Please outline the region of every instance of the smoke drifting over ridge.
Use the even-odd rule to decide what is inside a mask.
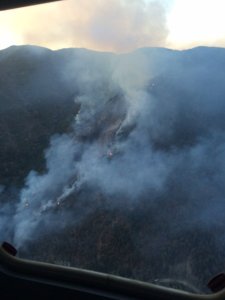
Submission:
[[[55,3],[20,9],[12,12],[5,12],[1,16],[1,27],[3,28],[1,33],[3,46],[4,48],[4,38],[6,43],[11,42],[7,46],[14,44],[31,44],[43,46],[55,49],[70,47],[81,47],[104,51],[122,52],[134,50],[138,47],[149,46],[164,46],[168,32],[166,25],[165,8],[161,2],[153,1],[148,2],[136,0],[132,1],[126,0],[91,1],[87,0],[67,0],[59,3]]]
[[[224,201],[225,189],[224,184],[225,172],[224,159],[225,154],[224,131],[225,126],[224,75],[225,49],[196,48],[191,50],[178,52],[164,49],[142,49],[126,55],[115,55],[71,49],[48,53],[59,63],[59,72],[63,82],[75,91],[74,102],[79,108],[68,131],[51,137],[50,146],[45,150],[46,168],[45,172],[30,171],[25,180],[25,184],[17,194],[18,202],[12,204],[3,199],[6,204],[1,207],[1,224],[4,229],[12,214],[14,219],[11,223],[12,241],[23,251],[28,244],[41,237],[47,232],[63,231],[69,225],[85,223],[95,211],[118,211],[118,215],[124,214],[132,224],[129,238],[133,240],[135,250],[149,267],[140,273],[141,266],[134,267],[131,276],[148,281],[163,277],[183,279],[196,285],[203,290],[204,281],[214,273],[220,271],[221,264],[220,255],[224,250]],[[200,273],[204,264],[210,265],[204,277]],[[162,269],[152,267],[155,261],[162,264]],[[210,258],[202,252],[202,248],[210,253]],[[211,256],[217,262],[210,266]],[[6,195],[2,186],[0,195]],[[215,237],[214,231],[221,233]]]

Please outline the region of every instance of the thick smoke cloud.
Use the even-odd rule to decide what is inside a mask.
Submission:
[[[62,135],[52,140],[50,148],[46,153],[46,160],[48,173],[41,176],[32,171],[27,178],[27,188],[21,192],[22,206],[27,199],[32,199],[41,206],[48,207],[57,197],[58,190],[62,191],[71,177],[79,174],[78,183],[90,182],[99,187],[107,194],[115,195],[120,193],[125,194],[130,198],[138,199],[149,190],[157,190],[161,195],[168,183],[175,184],[175,180],[180,181],[177,172],[182,175],[182,182],[180,186],[189,197],[200,206],[202,196],[225,192],[222,186],[223,170],[219,163],[223,158],[222,130],[224,126],[223,118],[214,120],[222,110],[224,103],[219,94],[212,105],[211,97],[207,94],[208,88],[198,91],[202,96],[182,99],[178,97],[172,100],[165,95],[156,98],[155,94],[147,91],[151,85],[150,63],[146,54],[140,52],[117,59],[117,65],[109,71],[101,64],[101,71],[96,69],[97,65],[93,62],[89,70],[80,70],[79,57],[78,62],[71,66],[81,75],[77,81],[81,95],[74,99],[82,105],[73,125],[74,129],[74,135],[68,136]],[[109,112],[115,114],[108,124],[104,118],[109,117],[107,103],[108,99],[115,95],[117,91],[121,91],[124,104],[117,104],[117,109],[123,109],[125,113],[118,110]],[[105,90],[101,85],[106,74],[110,77],[110,71],[112,79],[111,87]],[[129,131],[128,126],[135,126],[127,139],[120,141],[119,136],[120,132]],[[183,90],[189,89],[191,82],[184,79]],[[106,155],[114,157],[114,152],[120,154],[110,161],[101,157]],[[102,118],[100,125],[106,128],[98,129],[97,118]],[[78,161],[75,160],[77,150],[82,153]],[[203,70],[195,69],[195,76]],[[92,136],[96,136],[96,140],[90,143]],[[202,173],[201,179],[199,184],[198,176]],[[214,201],[220,201],[219,194]],[[195,94],[195,86],[190,90]],[[39,191],[35,197],[29,194],[35,193]],[[152,81],[153,90],[156,83]],[[188,78],[188,73],[183,76]],[[90,57],[86,60],[90,63]],[[173,79],[169,79],[170,85]],[[184,182],[189,184],[182,186]],[[86,141],[81,140],[82,136]],[[217,155],[214,151],[219,151]],[[212,182],[216,180],[217,184]],[[174,178],[174,182],[170,183]]]
[[[162,277],[182,279],[195,284],[201,289],[205,279],[199,275],[200,263],[198,257],[201,243],[209,243],[212,251],[224,251],[223,229],[225,224],[224,218],[225,172],[224,164],[225,154],[224,132],[225,124],[225,104],[224,99],[225,87],[223,83],[225,54],[223,49],[196,48],[192,50],[180,52],[163,49],[141,49],[129,54],[123,55],[100,54],[83,50],[68,52],[68,61],[64,62],[61,77],[67,82],[72,82],[76,87],[75,104],[79,106],[79,111],[74,117],[70,132],[52,137],[49,147],[45,152],[46,171],[42,173],[31,171],[27,176],[25,185],[20,191],[14,213],[12,240],[18,248],[24,249],[29,241],[42,235],[45,230],[53,232],[79,219],[82,211],[84,218],[88,218],[88,213],[97,209],[120,210],[138,220],[132,236],[136,249],[150,266],[156,261],[161,262],[163,271],[154,268],[155,274],[141,277],[151,281]],[[6,224],[11,207],[6,204],[1,210],[1,224]],[[210,266],[207,276],[219,271],[220,263]],[[139,277],[138,270],[133,270],[132,276]],[[201,259],[208,261],[201,252]],[[217,237],[212,233],[216,232],[221,234]],[[140,222],[145,219],[144,225]]]
[[[41,176],[34,171],[31,171],[27,178],[27,184],[28,188],[23,189],[21,192],[21,200],[18,206],[14,221],[17,225],[15,231],[15,244],[23,243],[23,238],[27,235],[27,231],[32,233],[32,232],[38,225],[41,220],[42,214],[60,200],[56,197],[61,193],[61,198],[68,193],[68,189],[67,185],[74,173],[75,166],[73,160],[74,156],[76,153],[76,146],[72,140],[66,135],[52,138],[50,148],[46,153],[47,173]]]
[[[61,3],[56,3],[21,9],[11,12],[4,12],[1,17],[2,38],[4,44],[4,37],[13,43],[22,44],[33,44],[53,48],[53,49],[65,47],[81,47],[104,51],[114,51],[119,52],[130,51],[138,47],[149,46],[164,46],[167,35],[165,12],[164,6],[159,2],[155,1],[145,2],[146,1],[113,0],[106,1],[72,0],[68,0]]]

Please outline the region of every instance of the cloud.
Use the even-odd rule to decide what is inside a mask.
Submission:
[[[12,43],[25,44],[34,44],[55,49],[65,47],[81,47],[104,51],[111,51],[118,52],[129,51],[139,47],[148,46],[164,46],[167,34],[165,10],[163,6],[160,2],[154,1],[148,2],[135,0],[131,1],[125,0],[95,0],[91,1],[87,0],[69,0],[58,3],[54,3],[25,8],[1,13],[1,19],[0,24],[2,28],[2,34],[7,34],[2,44]]]

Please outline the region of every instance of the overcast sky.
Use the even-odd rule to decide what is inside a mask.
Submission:
[[[11,45],[30,44],[38,45],[56,49],[68,47],[83,47],[91,49],[103,51],[124,52],[131,51],[137,48],[143,47],[156,46],[180,49],[189,48],[198,45],[225,46],[225,20],[224,16],[225,6],[224,0],[114,0],[66,0],[64,1],[7,11],[0,12],[0,50]]]

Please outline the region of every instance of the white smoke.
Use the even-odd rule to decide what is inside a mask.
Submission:
[[[45,174],[41,175],[34,171],[30,172],[26,180],[26,185],[20,194],[20,202],[18,203],[16,213],[14,217],[15,227],[15,235],[14,239],[15,245],[19,247],[23,242],[24,240],[32,238],[32,233],[41,221],[44,212],[53,207],[57,206],[61,198],[65,195],[68,182],[76,173],[74,158],[76,151],[76,145],[72,138],[71,139],[68,135],[54,136],[51,140],[50,146],[45,155],[47,172]]]
[[[32,170],[27,177],[25,186],[20,195],[20,199],[14,219],[16,225],[14,242],[17,247],[23,244],[25,240],[31,239],[34,232],[43,218],[50,217],[45,212],[57,206],[65,199],[86,184],[98,187],[104,195],[116,198],[119,194],[134,200],[146,192],[146,188],[150,191],[162,190],[169,168],[165,166],[165,157],[159,153],[155,153],[150,145],[146,152],[147,143],[145,135],[140,133],[143,129],[141,124],[146,114],[150,114],[152,98],[146,92],[147,85],[151,78],[148,61],[144,55],[140,53],[116,59],[113,56],[113,63],[99,65],[99,58],[90,62],[90,56],[81,52],[78,57],[89,62],[88,68],[83,66],[80,60],[76,60],[68,66],[69,70],[73,69],[73,72],[79,72],[78,85],[81,96],[75,97],[75,102],[80,104],[80,109],[74,120],[73,133],[60,135],[52,138],[49,149],[45,152],[46,166],[46,173],[40,174]],[[119,111],[107,111],[109,98],[115,96],[118,91],[123,94],[123,101],[121,98],[117,109],[122,110],[124,100],[126,109],[125,116]],[[128,141],[122,143],[115,138],[128,124],[138,123],[136,130],[132,133]],[[91,142],[83,141],[82,137],[92,137],[99,126],[103,128],[100,132],[100,136]],[[106,118],[110,118],[114,114],[115,120],[110,122]],[[113,137],[107,138],[109,134],[111,129]],[[75,158],[80,155],[79,159]]]
[[[166,25],[166,9],[163,1],[155,1],[105,0],[67,0],[34,7],[21,8],[15,11],[7,11],[2,14],[0,23],[2,29],[0,32],[3,37],[7,34],[6,45],[3,43],[2,47],[6,47],[8,43],[13,44],[31,44],[38,45],[54,49],[58,49],[72,47],[81,47],[103,51],[110,51],[119,52],[130,51],[143,46],[165,46],[168,31]]]
[[[46,170],[42,174],[31,170],[26,179],[26,183],[20,192],[13,221],[14,236],[13,241],[17,247],[26,248],[27,242],[45,231],[57,230],[64,223],[70,224],[80,215],[79,209],[83,205],[83,212],[93,209],[98,205],[93,190],[102,195],[108,209],[120,208],[125,211],[134,205],[141,219],[146,212],[144,225],[134,233],[135,246],[144,258],[149,260],[149,264],[155,259],[164,258],[168,277],[174,278],[178,271],[187,279],[194,278],[198,270],[198,262],[193,248],[202,236],[195,236],[195,232],[209,233],[211,243],[219,240],[211,234],[213,229],[221,233],[224,227],[224,200],[225,190],[224,185],[225,171],[224,162],[225,156],[224,131],[225,127],[224,106],[224,69],[219,68],[224,58],[220,50],[200,49],[183,52],[175,52],[163,49],[144,49],[125,55],[98,54],[84,50],[76,50],[63,65],[61,75],[65,81],[72,82],[76,91],[74,101],[80,108],[74,119],[69,132],[52,137],[49,147],[45,152]],[[10,206],[5,206],[0,210],[4,217],[0,220],[3,228],[8,221]],[[214,56],[221,59],[210,61],[213,51],[219,51]],[[58,218],[57,210],[62,211],[63,218]],[[189,249],[182,243],[187,237]],[[187,251],[189,264],[187,269],[185,264]],[[71,215],[67,218],[66,207],[70,209]],[[177,256],[176,262],[170,262],[174,256],[175,252]],[[85,197],[90,200],[83,203]],[[181,250],[177,255],[177,246]],[[192,244],[192,236],[196,237]],[[147,274],[147,278],[155,276]]]

